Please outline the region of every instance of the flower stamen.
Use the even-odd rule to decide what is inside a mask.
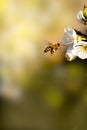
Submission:
[[[83,37],[79,35],[77,37],[77,42],[82,41],[86,41],[87,39],[86,37]]]

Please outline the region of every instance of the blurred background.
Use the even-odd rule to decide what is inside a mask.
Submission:
[[[66,61],[65,56],[64,58],[66,48],[63,48],[52,55],[48,53],[44,55],[44,50],[46,46],[45,40],[56,43],[57,42],[61,42],[61,39],[64,33],[64,27],[71,26],[85,33],[86,27],[77,22],[77,14],[79,10],[83,9],[84,4],[87,5],[87,1],[83,0],[0,0],[0,53],[0,103],[1,101],[0,108],[1,113],[0,116],[1,119],[0,124],[0,128],[7,130],[15,129],[40,130],[87,130],[87,70],[86,68],[87,64],[87,60],[83,60],[77,59],[71,62]]]

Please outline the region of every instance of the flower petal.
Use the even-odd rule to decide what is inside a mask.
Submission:
[[[82,59],[86,59],[87,57],[87,42],[82,41],[78,42],[78,44],[76,47],[75,45],[74,52],[78,57]],[[85,47],[86,47],[86,48],[85,49]]]
[[[87,19],[83,16],[83,12],[81,11],[79,11],[77,15],[77,20],[81,23],[86,25],[87,23]]]
[[[75,31],[72,27],[68,27],[64,29],[65,34],[64,35],[62,39],[62,43],[65,45],[66,43],[66,45],[74,43],[76,40],[76,32]]]
[[[75,30],[71,27],[68,27],[64,29],[64,32],[70,35],[75,36],[76,34]]]
[[[72,44],[74,42],[72,41],[71,40],[70,35],[66,33],[65,33],[62,39],[62,43],[65,45]]]
[[[76,57],[76,56],[69,52],[66,52],[65,56],[69,62],[70,61],[71,61],[75,59]]]
[[[80,46],[87,45],[87,41],[80,41],[75,45],[73,46],[75,47]]]
[[[82,49],[82,47],[77,47],[77,49],[75,50],[78,57],[82,59],[86,59],[87,57],[87,50],[85,53]]]
[[[71,61],[75,59],[76,58],[76,54],[75,56],[73,45],[69,45],[67,50],[65,56],[69,62],[70,61]]]

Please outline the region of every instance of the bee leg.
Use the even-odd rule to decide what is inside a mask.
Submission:
[[[54,52],[53,48],[51,48],[50,53],[53,54]]]

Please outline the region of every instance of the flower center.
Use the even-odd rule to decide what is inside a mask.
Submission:
[[[86,45],[84,46],[83,47],[84,51],[87,51],[87,45]]]

